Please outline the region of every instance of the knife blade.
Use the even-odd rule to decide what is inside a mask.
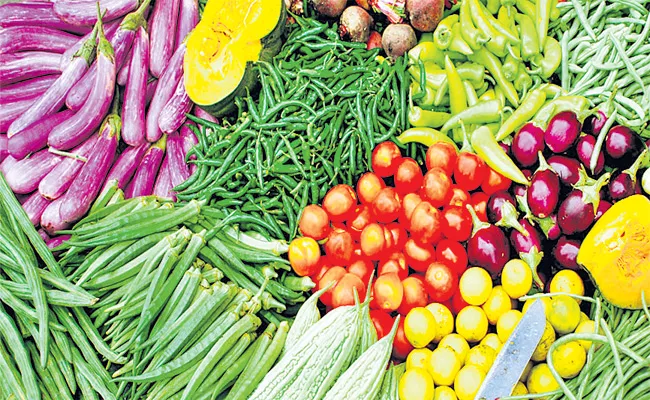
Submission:
[[[486,376],[474,400],[495,400],[501,397],[510,395],[542,337],[546,322],[544,305],[541,300],[537,299],[531,305],[519,322],[508,339],[503,345],[492,366]]]

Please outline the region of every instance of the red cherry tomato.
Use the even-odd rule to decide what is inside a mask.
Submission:
[[[364,255],[372,260],[378,259],[380,254],[386,249],[386,241],[383,226],[376,223],[371,223],[362,230],[360,237],[360,245],[363,256]]]
[[[346,223],[346,225],[350,233],[355,240],[359,240],[361,232],[366,226],[372,222],[372,215],[370,209],[367,205],[363,205],[356,207],[354,214]]]
[[[423,174],[421,168],[414,159],[405,157],[399,162],[394,178],[395,188],[399,193],[404,194],[417,191],[422,184],[423,178]]]
[[[402,316],[406,316],[411,309],[417,307],[425,307],[428,303],[428,296],[423,281],[414,276],[410,276],[402,280],[402,284],[404,289],[404,296],[402,302],[397,310]]]
[[[435,251],[433,245],[429,244],[422,244],[417,242],[413,239],[409,237],[404,246],[404,253],[408,266],[418,272],[425,272],[430,264],[436,260]]]
[[[325,196],[322,204],[323,208],[327,213],[333,222],[342,222],[351,217],[357,204],[356,194],[350,186],[342,184],[339,184],[330,189]]]
[[[398,163],[401,158],[401,152],[395,143],[387,141],[377,145],[373,151],[371,161],[372,170],[380,177],[388,177],[393,175],[396,171]]]
[[[295,273],[300,276],[310,276],[317,272],[319,268],[320,248],[318,244],[314,239],[306,237],[295,238],[290,244],[288,251],[288,257],[291,265]]]
[[[353,240],[351,234],[345,230],[339,229],[334,229],[328,236],[324,246],[326,254],[330,259],[333,262],[340,265],[347,265],[351,260],[353,253]]]
[[[458,157],[454,171],[454,180],[458,186],[468,191],[472,191],[478,188],[483,182],[487,175],[487,167],[482,159],[475,154],[466,152],[461,152]]]
[[[451,177],[457,158],[457,152],[453,145],[441,141],[430,146],[426,154],[425,163],[428,171],[436,167],[443,169],[447,176]]]
[[[496,192],[509,189],[511,185],[512,181],[494,170],[488,166],[487,168],[488,170],[487,175],[481,186],[481,190],[488,195],[491,195]]]
[[[380,261],[378,265],[377,271],[378,277],[389,273],[394,273],[398,275],[401,280],[405,279],[408,275],[409,272],[405,257],[402,253],[392,253],[389,257],[385,259]]]
[[[452,193],[451,190],[452,183],[450,177],[441,169],[436,167],[431,169],[425,174],[422,187],[421,194],[423,199],[429,201],[433,206],[437,208],[442,206],[448,204],[450,198]]]
[[[442,224],[444,236],[449,239],[461,242],[468,240],[472,232],[472,220],[471,215],[467,209],[462,207],[449,207],[444,209],[442,215]]]
[[[446,239],[442,239],[436,246],[435,259],[450,267],[457,276],[461,276],[463,272],[467,269],[468,263],[468,257],[465,248],[461,243]]]
[[[407,229],[409,228],[409,223],[411,215],[413,211],[418,204],[422,202],[422,199],[419,194],[415,193],[408,193],[403,197],[402,202],[402,212],[399,218],[402,225]]]
[[[448,303],[449,305],[449,309],[455,317],[461,310],[469,305],[462,297],[459,288],[456,289],[453,295],[450,299]]]
[[[369,172],[362,174],[357,183],[357,192],[359,199],[362,204],[368,204],[372,202],[379,192],[379,191],[385,187],[384,181],[378,176],[375,173]]]
[[[440,262],[435,262],[430,264],[425,275],[425,280],[427,291],[432,302],[443,302],[451,298],[458,285],[458,276],[446,265]]]
[[[391,223],[386,226],[390,231],[392,235],[393,239],[394,247],[397,249],[402,249],[408,238],[407,232],[404,227],[397,223]]]
[[[394,319],[387,312],[380,310],[374,309],[370,311],[370,317],[377,333],[377,339],[381,339],[390,333],[394,323]]]
[[[353,274],[357,276],[367,285],[374,269],[374,264],[369,260],[363,257],[356,257],[350,264],[347,269],[348,272]]]
[[[380,191],[372,202],[372,212],[375,216],[378,222],[388,223],[396,220],[401,209],[401,201],[399,196],[395,189],[390,187],[387,187],[380,190]]]
[[[359,299],[362,299],[366,297],[366,289],[365,285],[359,277],[350,273],[346,273],[338,282],[332,293],[332,306],[336,308],[341,306],[354,305],[355,301],[354,291],[356,290]]]
[[[413,346],[410,343],[406,337],[404,330],[404,318],[400,318],[399,325],[394,339],[393,346],[393,351],[392,356],[397,359],[402,360],[406,360],[407,356],[413,350]]]
[[[489,200],[489,196],[482,192],[474,192],[470,197],[470,204],[471,204],[479,219],[484,222],[488,222],[487,213],[486,209],[488,200]]]
[[[451,206],[464,207],[469,203],[470,197],[470,193],[465,190],[461,188],[456,185],[452,185],[451,192],[452,190],[452,194],[448,204]]]
[[[421,243],[435,244],[442,236],[442,226],[441,215],[437,208],[436,208],[428,202],[423,201],[415,208],[411,216],[410,223],[410,233],[414,239]]]
[[[316,273],[310,276],[313,282],[317,283],[321,280],[324,275],[333,265],[327,256],[324,255],[319,258],[319,268]],[[311,289],[313,292],[317,291],[317,286]]]
[[[305,207],[302,212],[299,222],[299,229],[303,236],[310,237],[316,240],[322,240],[328,235],[330,228],[329,218],[326,212],[318,205],[313,204]]]
[[[388,253],[394,250],[396,243],[395,239],[391,231],[387,225],[383,225],[384,236],[385,242],[384,253]]]
[[[346,270],[342,267],[338,266],[334,266],[329,269],[321,278],[318,282],[317,289],[320,290],[326,287],[329,283],[334,281],[337,282],[345,275],[347,274]],[[334,284],[334,286],[322,294],[320,301],[324,304],[328,306],[332,306],[332,296],[333,290],[337,284]]]

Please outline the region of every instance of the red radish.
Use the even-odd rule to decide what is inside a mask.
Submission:
[[[578,141],[576,148],[578,158],[585,166],[589,166],[591,157],[593,153],[596,142],[596,138],[590,135],[582,135]],[[597,175],[603,170],[605,162],[604,156],[602,152],[597,156],[598,157],[595,169],[592,172]]]
[[[106,179],[106,183],[112,180],[116,180],[119,188],[125,189],[133,176],[137,168],[149,147],[148,143],[135,147],[129,147],[122,152],[118,157],[110,171]],[[103,188],[107,188],[105,184]]]
[[[346,6],[347,0],[311,0],[312,5],[317,12],[321,15],[326,17],[335,18],[341,15],[344,10]]]
[[[562,153],[566,151],[574,144],[580,133],[582,126],[576,115],[570,111],[565,111],[554,116],[549,123],[544,135],[544,139],[548,148],[555,153]]]
[[[607,134],[605,142],[605,150],[609,156],[615,159],[620,159],[629,154],[634,153],[638,146],[638,142],[637,135],[629,128],[625,126],[620,125],[612,127]]]
[[[42,196],[50,200],[54,200],[62,196],[68,189],[85,163],[84,161],[70,157],[66,157],[39,182],[38,190]],[[87,159],[94,147],[97,140],[96,136],[90,138],[76,148],[70,153]]]
[[[199,19],[198,0],[180,0],[180,8],[177,25],[177,29],[175,37],[176,41],[176,48],[194,28],[197,24]]]
[[[31,26],[16,26],[3,29],[0,38],[0,54],[7,54],[24,51],[45,51],[55,53],[63,53],[77,42],[78,38],[77,36],[60,30],[37,25]]]
[[[53,74],[60,74],[61,55],[55,53],[34,51],[32,52],[25,52],[13,54],[0,54],[0,87],[13,83],[37,77]]]
[[[558,176],[551,168],[544,158],[541,150],[539,153],[539,161],[540,165],[533,175],[529,188],[527,190],[527,203],[533,215],[540,218],[544,218],[552,214],[555,210],[559,201],[560,183]]]
[[[553,256],[555,259],[562,267],[578,271],[580,268],[576,261],[581,242],[564,237],[566,236],[561,236],[553,249]]]
[[[367,42],[372,28],[374,24],[374,20],[367,11],[360,7],[356,6],[350,6],[343,11],[341,15],[338,31],[341,38],[350,40],[354,42]]]
[[[177,131],[186,119],[186,115],[192,108],[193,104],[185,90],[184,80],[180,78],[172,95],[163,108],[158,118],[158,125],[161,131],[168,134],[172,132]]]
[[[382,37],[380,33],[374,30],[370,32],[368,39],[366,43],[367,45],[366,49],[371,50],[375,48],[381,48],[382,46]]]
[[[544,131],[540,128],[531,123],[526,123],[515,135],[512,142],[511,151],[516,161],[522,166],[529,167],[535,164],[538,160],[538,155],[539,151],[543,151],[545,146],[544,135]]]
[[[13,102],[28,99],[34,99],[43,94],[52,84],[58,78],[59,74],[54,74],[30,79],[22,81],[9,85],[0,86],[0,97],[3,103]]]
[[[9,171],[4,172],[6,181],[14,192],[20,194],[25,194],[33,192],[38,186],[41,180],[62,161],[62,157],[54,154],[46,150],[41,150],[30,157],[20,161],[14,165]]]
[[[45,209],[50,204],[50,200],[47,199],[40,195],[39,191],[35,191],[23,204],[22,202],[22,206],[34,226],[38,226],[42,215]]]
[[[58,0],[54,2],[54,11],[58,17],[67,22],[76,25],[91,25],[97,23],[97,1],[89,0]],[[99,6],[102,12],[104,20],[109,21],[122,17],[137,8],[139,3],[138,0],[101,0]]]
[[[51,28],[79,34],[84,34],[93,29],[89,26],[81,26],[65,22],[56,15],[53,9],[53,2],[41,2],[37,1],[29,2],[25,1],[21,2],[4,4],[0,6],[0,28],[4,28],[14,26],[45,26]],[[96,13],[96,2],[93,9]]]
[[[581,166],[580,162],[576,159],[558,155],[554,155],[548,159],[548,163],[552,169],[556,172],[562,183],[569,186],[577,183],[580,178],[580,173],[579,173]]]
[[[495,223],[502,219],[502,206],[504,202],[508,202],[515,206],[516,206],[516,202],[513,196],[509,192],[505,191],[500,191],[491,195],[486,208],[488,219],[491,223]]]
[[[583,178],[576,187],[563,201],[560,205],[558,212],[558,222],[561,229],[564,234],[570,235],[584,231],[590,227],[595,218],[595,214],[598,208],[600,200],[600,191],[603,186],[608,183],[610,177],[609,173],[604,174],[596,181],[586,176],[586,172],[581,169],[581,174]]]
[[[166,145],[166,136],[164,136],[159,140],[152,144],[145,154],[132,180],[125,191],[125,198],[129,198],[148,195],[152,194],[155,179],[164,156]]]
[[[411,24],[415,29],[421,32],[433,32],[443,18],[444,6],[444,0],[406,0],[405,8]]]
[[[400,57],[407,52],[417,44],[417,38],[413,29],[410,25],[404,24],[390,24],[385,29],[382,36],[382,47],[389,58],[394,59]]]
[[[129,71],[125,87],[122,107],[123,129],[122,137],[125,143],[131,146],[137,146],[145,143],[145,131],[146,127],[145,118],[145,104],[148,73],[149,49],[149,35],[144,27],[139,27],[136,33],[132,50],[133,52],[129,65]]]
[[[510,246],[504,232],[496,226],[480,220],[471,206],[467,204],[467,208],[472,215],[474,229],[471,237],[467,243],[467,251],[469,263],[475,266],[480,266],[486,269],[494,276],[498,275],[505,264],[509,260],[510,250]]]

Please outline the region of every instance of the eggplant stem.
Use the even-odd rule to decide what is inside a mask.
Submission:
[[[472,223],[473,227],[472,236],[476,235],[477,232],[482,229],[488,228],[491,225],[487,222],[481,221],[478,217],[475,211],[471,205],[467,204],[466,207],[467,209],[470,213],[472,217]]]
[[[518,214],[516,209],[514,205],[506,200],[501,206],[501,214],[502,216],[499,221],[496,222],[495,225],[501,227],[509,227],[515,229],[527,238],[530,234],[529,233],[518,220]]]
[[[519,257],[528,265],[531,270],[534,282],[539,288],[543,290],[544,284],[538,274],[537,269],[545,253],[539,251],[535,245],[527,252],[520,252]]]

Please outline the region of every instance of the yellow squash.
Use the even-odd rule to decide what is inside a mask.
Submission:
[[[202,19],[187,39],[187,49],[184,59],[184,78],[185,88],[191,100],[215,116],[221,116],[233,110],[235,97],[246,95],[246,91],[251,89],[256,82],[256,74],[252,66],[255,61],[269,61],[281,48],[281,39],[286,19],[284,0],[209,0],[203,12]]]
[[[599,219],[583,241],[577,257],[577,262],[589,272],[593,280],[606,300],[620,308],[637,309],[642,308],[642,292],[644,292],[646,301],[650,304],[650,200],[642,195],[634,195],[616,203]]]

